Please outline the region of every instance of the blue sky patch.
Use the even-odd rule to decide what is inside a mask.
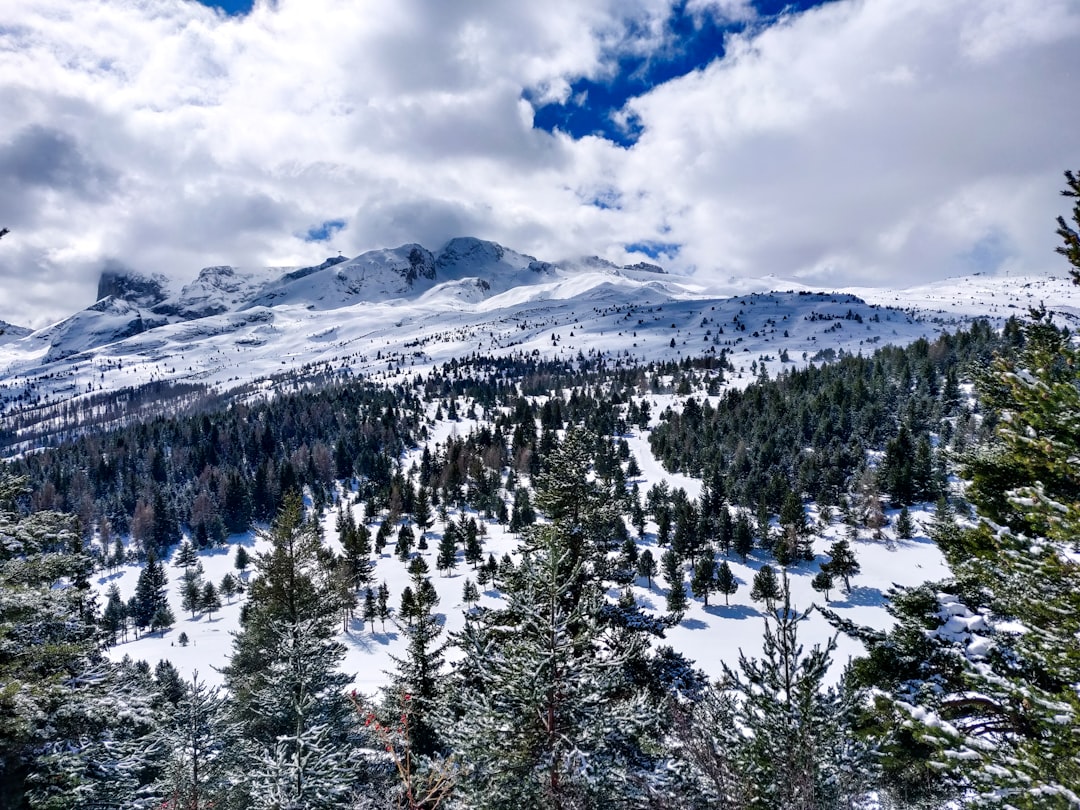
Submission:
[[[679,243],[673,243],[653,241],[652,240],[626,244],[625,249],[630,253],[638,253],[643,254],[653,260],[657,260],[662,256],[670,260],[676,257],[681,247]]]
[[[320,225],[310,227],[304,237],[304,242],[327,242],[338,232],[342,230],[346,225],[346,221],[342,219],[333,219],[325,221]]]
[[[724,55],[724,39],[727,34],[745,31],[747,22],[720,22],[711,14],[688,13],[686,0],[682,0],[675,7],[668,22],[669,41],[678,44],[654,53],[626,55],[618,59],[618,68],[613,78],[601,81],[581,78],[572,84],[568,102],[538,105],[534,94],[527,90],[522,96],[534,106],[534,127],[550,132],[558,130],[577,138],[593,135],[605,138],[624,147],[632,146],[641,135],[642,126],[635,119],[622,120],[616,115],[630,99],[672,79],[702,68]],[[753,4],[760,18],[752,24],[759,25],[783,14],[800,12],[832,0],[798,0],[794,2],[779,0],[759,0]]]
[[[212,8],[216,8],[220,9],[230,16],[241,16],[249,13],[252,9],[254,4],[254,0],[199,0],[202,4]]]

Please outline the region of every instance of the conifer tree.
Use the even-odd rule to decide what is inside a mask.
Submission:
[[[137,628],[145,628],[150,626],[154,616],[160,606],[167,605],[166,596],[167,576],[162,565],[157,559],[155,554],[151,551],[148,555],[147,561],[138,578],[134,595],[131,604],[131,616]]]
[[[470,607],[475,606],[479,601],[480,595],[476,585],[471,579],[466,579],[462,597],[463,603]]]
[[[224,801],[230,764],[228,755],[231,742],[235,746],[225,721],[225,704],[219,688],[207,686],[194,671],[190,681],[178,681],[174,688],[178,689],[175,705],[157,732],[159,739],[169,753],[170,761],[157,786],[157,790],[166,797],[172,807],[193,809],[211,807]],[[169,688],[169,683],[160,673],[168,671],[159,667],[157,677],[160,689]]]
[[[652,589],[652,580],[657,572],[657,566],[651,550],[646,549],[639,554],[637,564],[637,575],[646,578],[649,589]]]
[[[668,613],[678,622],[689,606],[681,564],[679,565],[673,578],[669,580],[669,587],[666,599],[666,608]]]
[[[728,560],[722,560],[716,574],[716,590],[724,595],[725,601],[725,605],[729,605],[729,597],[738,591],[738,583],[727,561]]]
[[[241,763],[249,778],[235,782],[231,801],[253,807],[336,807],[351,790],[353,781],[348,765],[351,755],[349,732],[352,712],[343,692],[350,678],[337,670],[345,649],[335,639],[337,605],[330,588],[330,576],[313,522],[306,519],[299,495],[287,495],[271,529],[260,534],[271,550],[259,554],[240,631],[234,635],[232,656],[223,671],[231,695],[230,718],[245,741]]]
[[[691,582],[691,588],[694,595],[703,600],[704,604],[708,607],[708,597],[711,592],[718,589],[716,575],[716,564],[711,549],[707,549],[694,568],[694,572]]]
[[[774,610],[774,603],[781,595],[781,585],[772,566],[765,563],[754,576],[750,597],[755,602],[764,601],[767,609],[770,613]]]
[[[897,537],[901,539],[911,539],[914,535],[914,525],[908,509],[905,505],[899,513],[896,520],[895,527]]]
[[[412,752],[419,756],[429,756],[437,751],[440,746],[434,719],[435,706],[442,692],[440,679],[445,657],[446,644],[441,640],[442,626],[438,616],[432,611],[438,605],[438,597],[427,576],[428,570],[421,557],[415,557],[410,566],[412,585],[411,592],[416,595],[406,625],[400,628],[406,640],[405,656],[391,656],[396,666],[390,674],[390,685],[384,690],[385,702],[389,715],[395,717],[406,708],[401,705],[404,696],[409,695],[409,741]],[[405,612],[405,599],[403,594],[403,616]]]
[[[828,553],[831,559],[826,565],[829,573],[833,576],[842,579],[844,583],[844,590],[849,593],[851,589],[850,578],[858,574],[861,568],[847,539],[840,538],[830,546]]]
[[[603,597],[595,583],[582,585],[567,538],[551,526],[536,531],[506,594],[506,606],[474,616],[455,640],[466,656],[451,678],[452,686],[447,702],[449,747],[461,758],[458,800],[467,807],[566,808],[608,806],[643,807],[661,773],[655,772],[644,742],[659,731],[660,716],[629,678],[632,647],[620,650],[605,643],[605,631],[598,621]]]
[[[1001,356],[976,384],[982,406],[1000,413],[993,439],[965,456],[965,476],[973,481],[966,492],[981,516],[974,528],[955,525],[943,501],[929,531],[944,553],[953,575],[947,580],[893,594],[890,610],[898,622],[888,633],[850,626],[835,615],[829,618],[867,645],[869,656],[854,666],[859,679],[882,691],[873,716],[885,755],[887,787],[899,796],[961,797],[970,805],[1052,809],[1080,807],[1080,756],[1076,741],[1080,704],[1080,580],[1073,550],[1080,531],[1080,495],[1075,460],[1080,449],[1080,433],[1076,429],[1080,405],[1080,351],[1040,313],[1023,331],[1020,357]]]
[[[369,624],[371,632],[374,632],[374,622],[378,614],[378,610],[375,592],[369,587],[365,592],[362,615],[365,623]]]
[[[222,605],[217,590],[212,582],[208,581],[204,584],[200,598],[200,608],[205,611],[212,617],[213,613],[221,610]]]
[[[733,548],[735,552],[745,562],[753,547],[753,535],[749,520],[745,512],[740,509],[735,521],[733,533]]]
[[[713,744],[692,758],[702,774],[713,778],[702,782],[719,806],[747,807],[764,810],[812,810],[866,806],[874,772],[871,750],[851,733],[860,695],[824,685],[835,643],[835,637],[823,648],[817,645],[807,654],[798,640],[798,626],[810,613],[797,611],[790,605],[790,591],[786,574],[780,587],[781,605],[772,617],[766,618],[762,659],[751,659],[741,653],[737,670],[725,665],[719,694],[702,704],[720,711],[705,711],[698,721],[711,724],[698,732]]]
[[[445,532],[439,542],[436,566],[440,571],[448,573],[457,567],[457,547],[453,537],[448,538]]]
[[[814,590],[822,592],[827,603],[830,599],[829,594],[834,586],[834,578],[827,564],[822,566],[817,574],[816,573],[811,582],[811,586]]]

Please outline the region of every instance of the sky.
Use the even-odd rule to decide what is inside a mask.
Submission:
[[[38,328],[93,303],[101,269],[119,266],[187,281],[206,265],[295,266],[415,241],[435,250],[452,237],[471,234],[550,261],[596,254],[618,262],[651,261],[721,287],[732,280],[772,276],[816,287],[903,286],[974,272],[1018,274],[1064,272],[1053,220],[1070,209],[1060,194],[1065,169],[1080,169],[1080,116],[1074,94],[1080,75],[1080,4],[1072,0],[839,0],[785,4],[774,0],[551,0],[536,4],[494,0],[227,0],[203,5],[192,0],[22,0],[0,20],[0,223],[12,231],[0,241],[0,319]]]

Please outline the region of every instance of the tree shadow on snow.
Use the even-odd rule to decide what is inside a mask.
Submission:
[[[709,628],[710,625],[696,618],[690,618],[681,620],[680,625],[685,628],[691,630],[701,630]]]
[[[864,586],[854,586],[848,594],[841,593],[844,598],[831,600],[827,605],[831,608],[841,608],[863,606],[870,606],[881,607],[885,602],[884,594],[878,589]]]
[[[710,605],[704,608],[705,612],[720,619],[731,619],[742,620],[759,617],[762,615],[756,608],[747,605],[738,604],[729,606],[721,605]]]

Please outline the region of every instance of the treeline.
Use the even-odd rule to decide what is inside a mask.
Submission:
[[[411,391],[356,383],[284,395],[272,399],[184,417],[160,417],[106,433],[85,435],[56,447],[23,456],[5,465],[11,474],[30,478],[34,508],[76,513],[85,539],[96,531],[102,546],[110,547],[112,538],[131,534],[139,550],[160,552],[180,539],[183,524],[201,546],[221,540],[230,533],[246,531],[253,521],[267,521],[278,511],[284,492],[307,488],[323,503],[334,481],[355,476],[368,490],[389,493],[395,462],[406,446],[414,444],[422,413],[421,403]]]
[[[951,442],[961,449],[979,430],[959,385],[961,376],[987,364],[994,351],[1017,344],[1018,324],[1012,320],[1000,336],[985,322],[976,322],[967,330],[928,341],[922,338],[904,348],[884,347],[869,357],[847,355],[832,363],[789,371],[772,380],[762,378],[744,390],[728,390],[717,403],[688,398],[680,410],[667,408],[649,439],[654,453],[669,470],[684,472],[714,482],[733,502],[778,513],[789,491],[822,504],[840,506],[867,465],[870,450],[886,453],[878,472],[878,484],[896,505],[935,499],[943,494],[944,467],[935,447]]]

